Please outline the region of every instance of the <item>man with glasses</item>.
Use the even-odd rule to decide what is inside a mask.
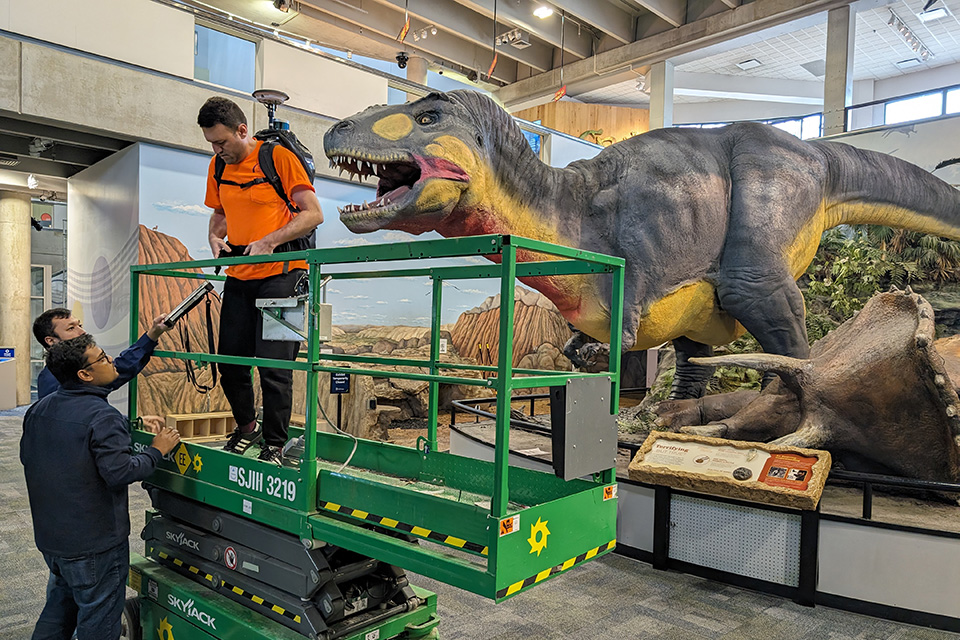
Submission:
[[[153,326],[135,343],[116,358],[115,363],[118,376],[110,386],[111,391],[118,389],[138,374],[147,364],[156,346],[161,335],[170,329],[162,321],[165,316],[161,316],[153,320]],[[36,339],[46,351],[53,345],[86,334],[80,320],[72,315],[69,309],[55,308],[46,311],[36,318],[33,325],[33,331]],[[60,385],[53,374],[46,367],[40,371],[37,381],[38,398],[42,399],[56,391]]]
[[[107,396],[119,375],[111,357],[97,346],[92,336],[87,334],[51,345],[45,363],[61,385],[59,390],[31,406],[25,414],[20,449],[33,521],[35,542],[50,570],[46,603],[33,633],[34,640],[67,639],[76,631],[77,637],[116,640],[120,635],[129,563],[128,537],[130,533],[128,497],[128,484],[147,479],[161,459],[179,444],[179,434],[175,429],[163,428],[144,451],[133,455],[127,419],[107,402]]]

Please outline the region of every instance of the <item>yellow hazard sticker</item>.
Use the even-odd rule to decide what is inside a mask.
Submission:
[[[618,485],[614,484],[615,485],[611,485],[603,487],[603,501],[617,498],[617,489]]]
[[[192,459],[184,443],[181,443],[180,447],[174,452],[174,460],[181,474],[185,474],[192,462]]]
[[[539,556],[542,550],[546,549],[547,543],[547,537],[551,534],[547,527],[548,521],[543,521],[538,517],[537,523],[531,526],[531,532],[530,536],[527,540],[531,547],[531,554],[535,552]]]
[[[501,537],[515,532],[520,529],[520,515],[515,515],[500,521],[499,526],[499,536]]]
[[[139,570],[130,566],[128,576],[128,584],[130,588],[139,593],[142,587],[142,575]]]
[[[199,452],[193,456],[193,467],[195,472],[199,474],[202,468],[202,462]]]

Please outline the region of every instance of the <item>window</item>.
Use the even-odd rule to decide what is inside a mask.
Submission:
[[[523,129],[521,130],[531,148],[538,157],[540,157],[541,149],[541,136],[540,134]]]
[[[946,104],[946,113],[951,114],[960,112],[960,88],[947,91]]]
[[[890,102],[885,105],[884,124],[894,124],[934,117],[942,115],[943,103],[943,91]]]
[[[776,128],[780,129],[797,137],[801,137],[801,132],[802,124],[800,119],[792,119],[778,122],[770,123]]]
[[[197,24],[195,28],[195,59],[194,78],[247,93],[255,91],[256,43],[239,37]]]
[[[802,119],[801,126],[801,139],[807,139],[821,137],[822,135],[822,114],[813,114]]]
[[[31,285],[30,290],[30,316],[32,320],[51,307],[51,265],[31,265],[30,270]],[[31,384],[35,389],[37,377],[44,365],[44,350],[37,341],[30,339],[30,366]]]

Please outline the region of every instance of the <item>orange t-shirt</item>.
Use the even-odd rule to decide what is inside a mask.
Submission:
[[[213,209],[223,209],[227,226],[227,238],[233,245],[248,245],[285,226],[295,216],[269,183],[265,182],[243,189],[238,186],[226,184],[218,186],[214,177],[216,156],[209,163],[205,205]],[[293,190],[303,187],[315,190],[297,156],[278,144],[273,151],[275,168],[288,197],[293,202],[291,194]],[[258,156],[262,141],[257,141],[256,148],[239,164],[226,164],[222,179],[243,184],[265,175],[259,168]],[[283,262],[262,264],[235,265],[226,268],[227,275],[243,280],[263,279],[283,272]],[[308,268],[305,261],[289,262],[289,268]]]

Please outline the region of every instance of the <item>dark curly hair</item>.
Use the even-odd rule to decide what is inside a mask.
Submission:
[[[69,381],[76,381],[78,372],[87,366],[85,352],[92,346],[97,346],[93,336],[88,333],[66,341],[62,341],[51,346],[47,351],[45,361],[47,367],[58,381],[63,384]]]
[[[36,318],[33,324],[33,333],[38,342],[47,350],[48,346],[45,341],[45,337],[57,337],[54,331],[53,320],[67,318],[71,316],[71,311],[65,308],[53,308],[44,312]]]
[[[241,124],[247,124],[246,116],[241,108],[235,102],[223,97],[215,96],[208,99],[201,108],[198,114],[197,122],[200,127],[207,128],[222,124],[233,131]]]

